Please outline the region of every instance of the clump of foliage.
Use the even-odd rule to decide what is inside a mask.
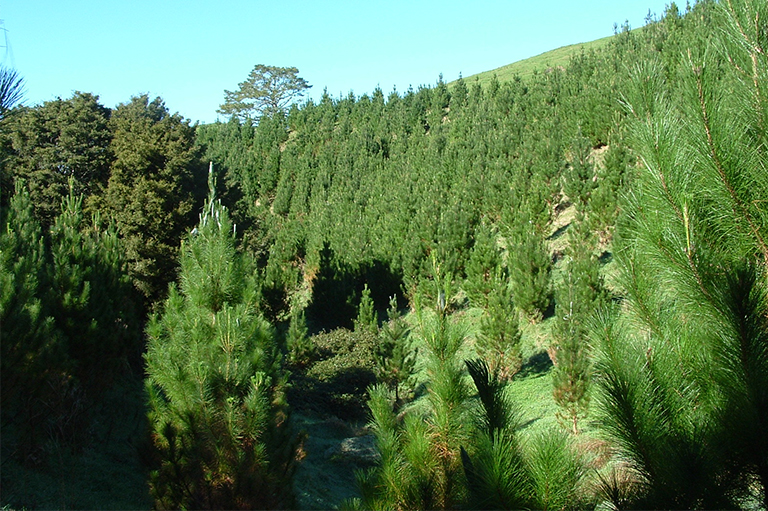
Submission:
[[[591,495],[586,486],[587,464],[574,448],[570,438],[555,431],[541,435],[528,444],[520,437],[517,409],[506,393],[507,380],[481,360],[466,361],[466,366],[478,393],[474,399],[461,379],[460,366],[438,366],[450,379],[430,380],[443,384],[429,388],[427,409],[412,408],[398,414],[393,394],[381,385],[371,388],[371,423],[382,458],[378,467],[358,475],[362,498],[351,506],[366,509],[447,509],[459,506],[475,509],[498,509],[588,507]]]
[[[5,155],[2,167],[4,185],[10,181],[10,186],[1,190],[0,202],[5,204],[14,179],[24,179],[29,188],[35,215],[46,230],[60,211],[61,200],[72,190],[76,197],[83,195],[83,209],[88,214],[99,211],[104,219],[114,222],[128,260],[128,270],[136,287],[144,294],[146,307],[161,299],[176,273],[178,246],[184,232],[192,226],[193,210],[201,205],[205,194],[205,172],[195,140],[195,129],[179,115],[170,113],[160,98],[151,100],[145,95],[135,97],[112,110],[101,105],[96,95],[78,92],[68,99],[57,99],[32,107],[16,109],[17,115],[9,116],[0,144]]]
[[[767,506],[766,363],[765,233],[766,55],[764,1],[698,1],[683,12],[673,3],[641,31],[623,26],[602,49],[575,54],[568,65],[522,79],[447,83],[400,92],[321,97],[285,111],[285,105],[260,93],[273,71],[288,79],[293,69],[258,67],[231,97],[231,121],[195,127],[144,95],[109,110],[87,92],[29,107],[15,105],[20,83],[15,75],[0,69],[0,293],[3,467],[8,453],[34,464],[61,446],[85,445],[102,395],[141,349],[139,324],[124,268],[143,297],[143,310],[165,311],[151,322],[151,343],[152,371],[154,438],[161,458],[152,479],[159,506],[286,506],[294,444],[287,436],[279,351],[260,313],[282,321],[293,311],[286,346],[293,367],[291,397],[307,409],[355,420],[364,413],[365,389],[378,378],[386,383],[371,391],[371,407],[383,462],[362,479],[363,501],[367,507],[574,507],[591,505],[571,435],[561,432],[527,440],[514,419],[491,428],[515,406],[505,400],[506,384],[519,363],[517,317],[550,321],[555,391],[561,420],[575,433],[587,410],[621,464],[602,478],[603,506],[669,508]],[[201,152],[225,170],[223,199],[237,220],[239,239],[227,233],[227,255],[238,242],[251,257],[227,256],[237,283],[188,293],[215,271],[193,271],[190,261],[204,257],[201,228],[178,249],[204,196]],[[374,306],[400,290],[410,301],[426,380],[415,403],[395,380],[409,371],[403,323],[386,322],[378,335]],[[471,306],[483,310],[476,347],[488,366],[458,361],[467,327],[448,273],[461,283]],[[603,297],[595,253],[614,253],[620,276],[610,281],[622,306],[591,317]],[[549,253],[553,220],[572,204],[578,211],[562,261]],[[353,327],[308,337],[299,302],[313,325]],[[182,280],[170,300],[162,303],[182,253]],[[269,487],[276,489],[270,502],[236,500]],[[185,478],[201,485],[188,492],[171,482]],[[356,310],[364,281],[373,287]],[[442,260],[443,277],[434,275],[434,258]]]
[[[519,422],[516,409],[505,391],[510,379],[502,376],[499,366],[492,370],[483,360],[462,361],[460,357],[467,337],[466,323],[449,315],[444,298],[449,278],[441,272],[441,267],[433,260],[433,283],[438,299],[434,307],[416,309],[418,324],[416,333],[422,340],[424,364],[427,375],[426,394],[416,406],[408,407],[400,406],[391,390],[381,384],[370,388],[371,426],[382,458],[378,466],[357,475],[362,498],[349,505],[365,509],[449,509],[464,505],[473,509],[504,509],[561,507],[586,502],[583,484],[586,476],[586,464],[564,435],[548,435],[536,441],[534,450],[526,449],[518,434]],[[473,396],[464,371],[465,366],[477,390],[477,397]]]
[[[309,337],[315,349],[315,355],[310,363],[301,370],[292,373],[289,393],[290,401],[294,407],[322,414],[331,414],[346,420],[359,420],[365,418],[365,405],[368,387],[375,382],[376,353],[379,340],[378,336],[368,331],[356,332],[341,328],[332,331],[320,333]]]
[[[211,192],[197,227],[186,239],[182,251],[180,289],[172,286],[161,315],[152,317],[147,328],[149,343],[146,355],[150,418],[159,465],[150,475],[150,486],[157,506],[163,508],[291,508],[293,500],[291,480],[296,443],[290,434],[283,388],[284,383],[272,329],[257,310],[257,285],[248,259],[236,251],[233,225],[229,219],[227,209],[214,199],[212,182]]]

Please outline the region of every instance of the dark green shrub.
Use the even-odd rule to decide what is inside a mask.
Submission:
[[[289,399],[293,406],[323,414],[331,414],[343,419],[360,420],[365,418],[367,388],[376,381],[375,373],[378,336],[368,331],[356,332],[341,328],[309,337],[315,349],[314,361],[301,371],[293,371]]]

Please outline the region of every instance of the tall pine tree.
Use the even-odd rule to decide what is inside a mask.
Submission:
[[[160,466],[151,473],[150,484],[157,506],[163,508],[219,508],[234,509],[257,508],[288,508],[292,505],[291,474],[295,444],[290,439],[283,390],[284,381],[271,328],[257,309],[257,284],[250,261],[235,250],[235,230],[227,211],[215,197],[211,181],[211,191],[198,225],[187,237],[182,247],[180,289],[172,286],[161,315],[152,318],[147,328],[149,344],[146,356],[148,378],[147,385],[154,442],[160,458]]]
[[[2,327],[2,342],[0,346],[0,373],[3,436],[6,447],[14,445],[12,434],[8,433],[7,425],[16,425],[23,434],[20,450],[24,456],[32,449],[46,414],[39,404],[51,382],[55,382],[62,371],[61,363],[64,353],[60,337],[55,328],[54,318],[50,316],[41,297],[47,285],[47,264],[46,249],[40,226],[34,216],[30,194],[23,180],[19,179],[16,183],[15,194],[10,201],[10,206],[3,218],[3,229],[0,233],[0,323]]]
[[[569,245],[563,280],[556,290],[555,317],[552,328],[553,343],[549,354],[555,365],[553,374],[554,398],[560,409],[558,415],[562,422],[566,424],[575,435],[579,432],[578,424],[580,419],[586,416],[590,397],[589,391],[591,376],[591,351],[588,341],[588,324],[593,313],[607,302],[607,293],[599,273],[599,264],[593,252],[596,241],[582,215],[577,215],[569,233]]]

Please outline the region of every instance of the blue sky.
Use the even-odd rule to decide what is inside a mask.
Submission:
[[[35,104],[58,97],[67,98],[76,90],[98,94],[103,104],[111,108],[140,93],[163,97],[168,108],[194,121],[211,122],[217,119],[216,109],[223,100],[225,89],[234,90],[256,64],[298,67],[300,75],[313,86],[308,97],[318,98],[325,87],[332,96],[369,93],[379,86],[387,93],[435,83],[441,72],[446,81],[492,69],[565,45],[592,40],[613,34],[613,25],[628,20],[632,27],[643,26],[647,11],[661,15],[667,3],[663,0],[598,0],[592,1],[554,0],[463,1],[445,0],[334,1],[188,0],[0,0],[0,15],[8,44],[1,51],[3,65],[15,67],[26,81],[26,104]]]

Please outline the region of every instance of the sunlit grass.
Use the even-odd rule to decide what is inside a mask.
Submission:
[[[583,51],[586,52],[606,46],[614,36],[610,36],[593,41],[565,46],[544,53],[491,70],[462,78],[468,83],[473,83],[477,81],[482,85],[487,85],[495,75],[500,82],[513,80],[516,75],[523,79],[529,78],[536,72],[543,72],[550,68],[561,66],[565,67],[573,56]]]

